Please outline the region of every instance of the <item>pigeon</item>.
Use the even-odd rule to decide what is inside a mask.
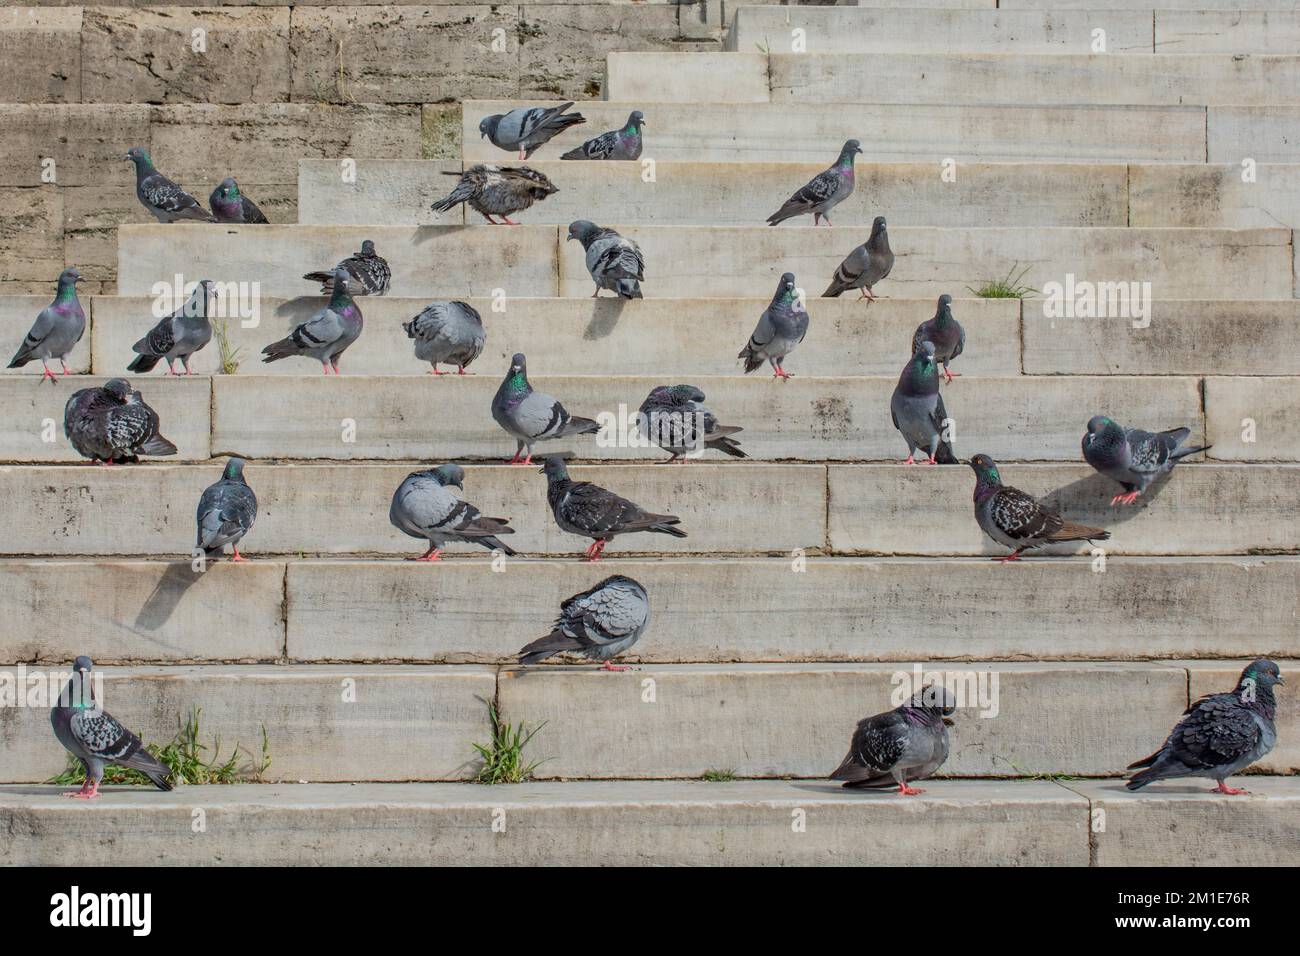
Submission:
[[[206,558],[212,559],[222,554],[226,545],[232,545],[234,562],[244,562],[237,545],[252,527],[257,515],[257,498],[243,476],[245,461],[233,456],[228,462],[220,480],[206,488],[200,498],[196,515],[197,531],[196,550],[202,550]]]
[[[913,337],[912,348],[914,354],[926,340],[934,345],[935,360],[942,362],[944,375],[949,383],[961,373],[954,373],[949,370],[949,362],[964,351],[965,335],[963,327],[953,318],[951,310],[952,297],[946,293],[939,297],[935,316],[919,325]]]
[[[783,360],[805,337],[809,323],[809,316],[798,295],[793,273],[784,273],[781,278],[771,303],[761,316],[747,344],[737,357],[745,360],[744,371],[749,373],[759,368],[764,360],[769,361],[774,371],[774,378],[787,379],[791,376],[783,369]]]
[[[324,374],[340,374],[338,364],[340,356],[360,336],[363,326],[363,317],[361,311],[351,296],[352,278],[341,265],[334,273],[331,298],[327,306],[296,327],[290,335],[265,347],[263,362],[268,363],[296,355],[310,356],[321,362]]]
[[[447,486],[452,485],[463,490],[464,470],[457,464],[443,464],[436,468],[411,473],[395,491],[390,508],[390,522],[405,534],[429,541],[429,548],[424,554],[406,560],[431,562],[441,560],[442,548],[447,540],[478,544],[491,551],[500,551],[512,557],[518,554],[495,536],[514,533],[506,518],[486,517],[475,507],[449,491]]]
[[[72,394],[66,403],[64,422],[65,433],[74,449],[85,458],[108,465],[127,462],[138,462],[138,455],[168,456],[177,454],[177,447],[160,434],[158,415],[125,379],[112,379],[102,386],[83,389]]]
[[[623,237],[614,230],[600,227],[586,220],[579,220],[570,224],[566,241],[576,238],[581,242],[586,253],[586,266],[597,288],[591,298],[596,298],[602,288],[612,290],[621,298],[628,299],[643,298],[639,282],[644,281],[644,257],[636,243]]]
[[[139,201],[161,224],[182,221],[216,222],[207,210],[177,184],[156,170],[146,152],[141,147],[132,147],[125,156],[134,163],[136,174],[136,190]]]
[[[906,703],[891,711],[865,718],[858,723],[847,754],[829,779],[842,780],[844,788],[882,788],[897,784],[897,795],[918,795],[925,790],[908,786],[908,781],[923,779],[933,774],[946,760],[949,754],[949,726],[957,703],[954,695],[941,685],[929,685],[916,693]]]
[[[136,770],[146,775],[157,788],[164,791],[172,790],[171,771],[144,748],[142,740],[102,709],[97,701],[91,674],[93,663],[89,657],[79,656],[74,660],[72,677],[60,694],[55,706],[51,708],[50,719],[56,738],[84,766],[86,779],[80,791],[69,791],[64,795],[82,799],[93,799],[99,796],[98,789],[107,765],[111,764]]]
[[[927,464],[958,464],[950,444],[943,436],[950,422],[939,389],[939,377],[933,344],[925,341],[904,368],[891,398],[890,405],[892,423],[907,442],[909,453],[903,464],[915,464],[915,454],[918,448],[928,455]]]
[[[391,279],[391,270],[386,260],[377,255],[373,241],[364,239],[360,251],[341,261],[329,271],[308,272],[302,278],[321,284],[321,295],[331,294],[335,274],[341,269],[346,273],[352,294],[357,296],[370,295],[382,296],[388,293]]]
[[[641,155],[643,145],[642,128],[645,124],[643,113],[639,109],[630,113],[623,128],[606,132],[563,154],[560,158],[564,160],[637,160]]]
[[[189,364],[190,356],[205,347],[211,339],[213,331],[209,316],[211,301],[215,296],[213,280],[204,279],[197,284],[186,303],[179,309],[161,320],[141,339],[131,347],[138,355],[127,367],[130,372],[143,373],[151,371],[161,359],[166,359],[169,375],[175,375],[173,361],[180,358],[187,375],[193,374]]]
[[[459,375],[467,374],[464,369],[481,354],[486,340],[486,334],[479,312],[463,301],[438,300],[431,303],[415,317],[401,326],[408,336],[415,341],[415,358],[431,363],[430,375],[450,374],[437,370],[438,363],[449,363],[457,365]]]
[[[858,139],[851,139],[845,142],[834,165],[820,173],[791,196],[778,211],[768,217],[767,224],[773,226],[794,217],[810,213],[814,215],[814,226],[818,225],[823,217],[828,227],[832,225],[829,214],[832,209],[852,194],[855,185],[854,168],[855,156],[862,153]]]
[[[485,117],[479,124],[481,138],[486,137],[496,146],[507,151],[518,151],[520,160],[528,159],[533,152],[556,135],[571,126],[587,122],[580,113],[565,113],[575,103],[568,101],[557,107],[521,107],[508,112]]]
[[[896,259],[889,245],[886,220],[882,215],[874,219],[871,235],[867,241],[853,250],[837,268],[832,280],[822,297],[837,297],[847,290],[856,288],[862,290],[860,297],[868,299],[869,305],[876,297],[873,292],[873,286],[888,276]]]
[[[1088,422],[1087,432],[1082,440],[1082,451],[1085,459],[1098,472],[1119,482],[1126,493],[1114,495],[1110,505],[1131,504],[1156,480],[1171,471],[1182,458],[1206,450],[1211,446],[1182,447],[1192,433],[1186,426],[1154,434],[1137,428],[1124,428],[1106,416],[1095,416]]]
[[[527,465],[532,463],[532,447],[535,442],[568,436],[596,433],[601,428],[595,420],[571,416],[560,402],[551,396],[533,390],[527,378],[526,359],[522,353],[516,353],[512,358],[511,366],[493,398],[491,409],[494,420],[509,434],[517,440],[516,454],[506,463]]]
[[[590,482],[573,482],[569,477],[563,460],[557,456],[550,456],[541,470],[548,478],[548,501],[558,526],[563,530],[593,539],[593,544],[586,549],[586,560],[599,560],[606,545],[620,534],[644,531],[666,534],[681,538],[687,537],[687,533],[674,526],[682,520],[676,516],[646,512],[638,505]]]
[[[611,659],[626,651],[634,645],[648,626],[650,611],[647,590],[640,583],[625,575],[612,575],[589,589],[567,598],[561,605],[561,612],[549,634],[525,646],[519,653],[519,664],[535,664],[559,653],[574,653],[589,659],[604,662],[599,670],[626,671],[628,667],[610,664]]]
[[[711,448],[737,458],[749,457],[731,436],[743,430],[740,426],[721,426],[712,412],[697,403],[705,401],[705,395],[699,388],[686,384],[655,387],[640,406],[637,422],[639,433],[671,454],[669,461],[689,462],[686,453]]]
[[[216,221],[224,223],[251,224],[267,224],[268,220],[256,204],[241,192],[235,180],[227,176],[214,190],[209,198],[210,206]]]
[[[1261,657],[1244,668],[1234,691],[1204,696],[1188,708],[1161,748],[1149,756],[1130,765],[1127,769],[1143,768],[1126,783],[1127,789],[1136,791],[1157,780],[1188,777],[1207,777],[1218,782],[1212,791],[1228,795],[1246,794],[1250,791],[1227,786],[1226,778],[1240,772],[1272,750],[1276,742],[1276,704],[1273,687],[1284,683],[1277,664]]]
[[[1017,489],[1002,484],[996,463],[986,455],[978,454],[968,461],[976,476],[974,499],[975,517],[981,529],[997,543],[1014,549],[1013,553],[996,559],[1002,562],[1019,560],[1024,550],[1058,542],[1108,540],[1110,533],[1102,529],[1067,522],[1059,515],[1042,506],[1031,496]]]
[[[65,376],[69,371],[66,358],[84,334],[86,322],[85,313],[76,293],[76,283],[82,278],[77,268],[69,267],[60,274],[55,300],[41,311],[9,364],[8,368],[21,368],[33,360],[40,360],[44,368],[40,381],[48,378],[54,383],[57,377],[48,368],[48,359],[58,358]]]
[[[517,225],[508,216],[523,210],[559,191],[545,175],[528,167],[502,167],[482,164],[473,166],[463,173],[445,172],[444,175],[460,177],[458,184],[448,196],[432,204],[431,208],[437,212],[445,212],[460,203],[466,203],[492,224],[499,224],[491,217],[498,216],[508,225]]]

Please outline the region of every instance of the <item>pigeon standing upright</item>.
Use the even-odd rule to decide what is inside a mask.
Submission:
[[[106,465],[138,461],[138,455],[168,456],[177,454],[177,447],[160,434],[158,415],[124,379],[112,379],[102,386],[83,389],[73,393],[66,404],[64,421],[65,433],[74,449],[83,456]]]
[[[206,346],[214,334],[209,315],[211,302],[215,297],[213,280],[204,279],[197,283],[186,303],[179,309],[161,320],[142,338],[133,345],[133,349],[138,355],[127,367],[130,372],[145,373],[150,371],[164,358],[168,367],[167,375],[175,375],[173,361],[180,358],[187,375],[192,374],[189,363],[190,356]]]
[[[586,266],[596,286],[592,298],[596,298],[601,289],[613,290],[620,298],[629,299],[643,298],[639,282],[644,281],[644,258],[638,245],[611,229],[599,227],[589,221],[579,220],[570,224],[566,241],[578,239],[584,247]]]
[[[592,538],[594,543],[585,551],[587,561],[599,560],[606,545],[618,535],[643,531],[666,534],[680,538],[687,537],[687,533],[674,526],[682,520],[674,515],[650,513],[634,503],[590,482],[574,482],[570,478],[563,460],[555,455],[547,459],[542,470],[548,480],[548,500],[558,527],[571,533]]]
[[[571,416],[560,402],[549,395],[534,391],[527,377],[526,356],[517,352],[512,358],[511,366],[493,398],[491,409],[494,420],[517,441],[517,451],[508,464],[532,464],[532,445],[538,441],[576,435],[597,433],[600,427],[596,420]]]
[[[377,254],[373,241],[367,239],[363,241],[360,251],[341,261],[329,271],[317,271],[304,274],[303,278],[321,284],[321,295],[329,295],[332,291],[335,275],[341,268],[348,277],[351,294],[357,296],[372,295],[383,296],[390,290],[391,270],[386,260]]]
[[[923,794],[923,789],[909,787],[907,782],[923,779],[933,774],[946,760],[949,754],[948,728],[957,703],[954,695],[941,685],[929,685],[914,694],[906,703],[891,711],[865,718],[858,723],[847,754],[829,779],[842,780],[844,788],[883,788],[897,783],[899,796]]]
[[[874,219],[871,233],[867,241],[853,250],[837,268],[830,284],[822,297],[837,297],[849,289],[861,289],[860,299],[865,298],[870,302],[875,300],[873,289],[874,285],[886,278],[892,269],[895,259],[889,243],[886,220],[882,215]]]
[[[217,221],[223,223],[248,224],[267,224],[268,220],[256,204],[240,190],[235,180],[231,177],[227,177],[216,187],[210,196],[210,206],[213,214]]]
[[[940,391],[938,368],[933,344],[925,341],[904,368],[890,400],[891,419],[895,428],[899,430],[908,446],[909,454],[904,464],[915,464],[915,454],[918,448],[928,455],[927,464],[957,464],[958,460],[943,433],[949,428],[949,420]]]
[[[464,470],[458,465],[448,463],[433,469],[411,473],[396,490],[390,506],[390,520],[393,525],[411,537],[427,540],[430,546],[424,554],[406,560],[431,562],[441,560],[442,547],[448,540],[478,544],[491,551],[501,551],[510,556],[518,554],[498,539],[497,535],[514,533],[506,518],[486,517],[475,507],[449,491],[447,486],[453,485],[463,490]]]
[[[791,196],[778,211],[767,218],[768,225],[773,226],[793,217],[811,213],[814,217],[814,226],[819,224],[820,219],[824,218],[828,227],[832,225],[829,214],[833,208],[852,194],[855,185],[854,168],[855,157],[863,152],[857,139],[851,139],[845,142],[834,165],[820,173]]]
[[[502,167],[478,164],[462,173],[444,171],[443,175],[459,176],[459,182],[448,196],[433,203],[430,208],[437,212],[444,212],[463,202],[479,213],[491,224],[499,224],[491,217],[498,216],[508,225],[517,225],[508,217],[559,191],[545,175],[528,167]]]
[[[1059,515],[1044,507],[1031,496],[1013,487],[1003,485],[996,463],[986,455],[978,454],[968,462],[976,474],[974,497],[975,517],[981,529],[996,542],[1012,549],[1014,553],[995,559],[1002,562],[1019,560],[1024,550],[1059,542],[1107,540],[1111,533],[1102,529],[1067,522]]]
[[[70,371],[65,359],[84,335],[86,320],[85,312],[77,296],[76,284],[81,278],[79,271],[72,266],[62,271],[59,278],[56,295],[52,303],[41,311],[9,364],[8,368],[21,368],[33,360],[40,360],[44,368],[40,381],[48,378],[54,383],[57,377],[50,370],[47,363],[50,358],[58,358],[65,376]]]
[[[479,312],[463,301],[440,300],[431,303],[410,321],[402,325],[403,330],[415,343],[414,350],[416,358],[431,363],[430,375],[450,374],[438,371],[438,363],[449,363],[457,365],[459,375],[467,374],[464,369],[481,354],[486,340],[486,334]]]
[[[1117,481],[1124,487],[1126,493],[1114,495],[1110,505],[1131,504],[1157,479],[1170,472],[1181,459],[1196,453],[1208,450],[1209,446],[1182,447],[1192,433],[1186,426],[1154,434],[1135,428],[1124,428],[1106,416],[1095,416],[1088,422],[1087,432],[1082,440],[1082,452],[1088,463],[1100,473]]]
[[[520,160],[528,159],[534,151],[559,133],[574,125],[585,123],[585,117],[578,113],[565,113],[574,103],[570,100],[557,107],[520,107],[506,113],[485,117],[479,124],[481,138],[486,137],[497,147],[510,151],[518,151]]]
[[[805,337],[809,324],[809,315],[798,295],[794,275],[788,272],[782,275],[771,303],[761,316],[747,344],[737,356],[745,360],[744,372],[749,373],[759,368],[764,360],[768,361],[774,370],[774,378],[786,379],[791,376],[783,369],[783,360]]]
[[[196,199],[187,193],[177,184],[156,170],[146,152],[141,147],[132,147],[125,156],[134,163],[136,175],[136,190],[139,201],[160,223],[171,223],[181,221],[194,221],[211,222],[215,221]]]
[[[331,299],[327,306],[299,325],[286,337],[265,347],[263,363],[268,363],[292,356],[309,356],[321,362],[324,374],[339,374],[339,357],[361,334],[364,320],[360,309],[350,295],[352,281],[348,273],[341,267],[334,272]]]
[[[644,586],[632,578],[622,575],[612,575],[585,591],[568,597],[561,605],[561,612],[549,634],[528,644],[519,651],[519,664],[535,664],[559,653],[573,653],[589,659],[604,662],[600,670],[625,671],[629,668],[609,663],[612,659],[632,647],[644,632],[650,621],[648,594]]]
[[[635,160],[640,157],[642,150],[642,128],[645,124],[643,112],[634,109],[629,115],[627,121],[622,128],[604,133],[563,154],[559,159],[566,160]]]
[[[749,457],[731,436],[742,431],[740,426],[721,426],[711,411],[699,404],[705,400],[705,395],[699,388],[686,384],[655,387],[640,406],[637,422],[639,433],[671,454],[669,461],[688,462],[687,453],[710,448],[721,451],[729,456],[743,459]]]
[[[954,318],[951,311],[952,296],[944,293],[939,298],[935,316],[919,325],[913,336],[912,349],[914,354],[926,340],[934,346],[935,359],[942,363],[944,374],[949,383],[961,373],[954,373],[949,370],[949,362],[960,355],[964,351],[965,333],[963,328]]]
[[[197,531],[196,551],[202,551],[205,557],[211,559],[221,555],[226,545],[233,547],[233,562],[241,562],[245,560],[239,551],[238,544],[252,527],[257,515],[257,498],[243,476],[245,460],[232,456],[225,467],[222,478],[205,489],[199,500],[196,516]]]

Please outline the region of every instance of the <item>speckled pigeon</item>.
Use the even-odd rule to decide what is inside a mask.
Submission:
[[[481,138],[486,137],[497,147],[510,151],[518,151],[520,160],[529,158],[535,150],[569,127],[587,122],[580,113],[565,113],[574,104],[571,100],[556,107],[520,107],[503,114],[485,117],[479,124]]]
[[[854,168],[855,156],[863,152],[857,139],[850,139],[844,143],[836,163],[816,176],[791,196],[777,212],[767,218],[768,225],[774,226],[788,219],[809,213],[813,214],[815,227],[823,217],[828,227],[832,225],[829,213],[833,208],[852,194],[855,185]]]
[[[221,555],[226,544],[233,548],[233,561],[240,562],[245,560],[239,551],[238,544],[252,527],[257,515],[257,498],[243,476],[245,460],[233,456],[227,463],[221,479],[206,488],[200,498],[196,514],[197,533],[195,550],[202,550],[207,558],[212,559]]]
[[[804,338],[809,327],[809,315],[798,295],[794,275],[788,272],[782,275],[771,303],[761,316],[747,344],[737,356],[745,361],[744,370],[747,374],[758,369],[766,359],[774,370],[774,378],[785,379],[791,376],[783,369],[783,361]]]
[[[525,355],[517,352],[512,358],[511,366],[493,398],[491,409],[494,420],[517,441],[517,451],[508,464],[532,464],[532,445],[538,441],[576,435],[597,433],[600,427],[596,420],[571,416],[560,402],[551,396],[534,390],[528,380]]]
[[[713,413],[699,403],[705,401],[705,395],[699,388],[686,384],[655,387],[639,407],[638,432],[660,447],[670,452],[672,457],[668,461],[689,462],[686,453],[711,448],[737,458],[749,457],[731,436],[742,431],[742,427],[720,425]]]
[[[66,403],[64,423],[65,433],[74,449],[84,457],[108,465],[127,462],[137,462],[139,455],[167,456],[177,454],[177,447],[160,434],[158,415],[125,379],[112,379],[103,386],[83,389],[72,394]]]
[[[951,311],[952,296],[944,293],[939,298],[935,316],[919,325],[913,336],[912,347],[914,355],[924,342],[932,343],[936,360],[942,363],[944,374],[948,382],[961,373],[952,373],[949,368],[949,361],[961,355],[964,349],[965,333],[963,328],[954,318]]]
[[[263,363],[268,363],[292,356],[310,356],[322,364],[324,374],[339,374],[339,357],[361,334],[364,320],[360,309],[350,294],[352,283],[351,276],[342,268],[337,268],[331,285],[333,290],[329,304],[304,322],[298,325],[289,336],[265,347]]]
[[[875,217],[871,234],[865,243],[855,248],[836,269],[833,279],[824,293],[823,297],[837,297],[847,290],[861,289],[860,299],[865,298],[870,302],[875,300],[873,286],[886,278],[892,269],[895,259],[889,243],[886,220],[883,216]]]
[[[56,377],[47,364],[50,358],[58,358],[65,376],[70,371],[65,359],[84,335],[86,320],[85,313],[76,293],[76,283],[82,278],[77,268],[69,267],[62,272],[59,278],[56,295],[52,303],[41,311],[9,364],[8,368],[21,368],[33,360],[40,360],[44,368],[40,382],[48,378],[55,383]]]
[[[446,172],[442,175],[459,176],[459,182],[448,196],[433,203],[430,207],[437,212],[444,212],[463,202],[479,213],[491,224],[499,224],[491,217],[498,216],[508,225],[517,225],[508,216],[528,208],[537,202],[559,191],[545,175],[528,167],[501,167],[481,164],[473,166],[463,173]]]
[[[430,375],[448,374],[437,370],[438,363],[449,363],[458,366],[458,374],[467,374],[464,369],[481,354],[486,340],[486,334],[479,312],[463,301],[438,300],[431,303],[420,313],[402,326],[408,337],[414,340],[415,358],[431,363]]]
[[[627,121],[622,128],[604,133],[563,154],[560,158],[564,160],[637,160],[641,155],[643,145],[642,128],[645,124],[643,112],[634,109],[629,115]]]
[[[647,591],[643,585],[628,576],[613,575],[564,601],[551,633],[525,646],[519,653],[519,664],[535,664],[559,653],[570,653],[603,663],[601,670],[624,671],[629,668],[609,663],[611,659],[626,651],[636,643],[649,624],[650,611]]]
[[[1088,463],[1100,473],[1117,481],[1124,487],[1126,493],[1114,495],[1110,505],[1131,504],[1156,480],[1171,471],[1180,459],[1207,450],[1210,446],[1182,447],[1192,433],[1186,426],[1154,434],[1135,428],[1124,428],[1106,416],[1095,416],[1088,422],[1087,432],[1082,440],[1082,452]]]
[[[160,223],[188,221],[215,222],[213,216],[177,184],[156,170],[146,152],[141,147],[132,147],[125,156],[134,163],[136,174],[136,190],[139,201]]]
[[[590,482],[573,482],[561,457],[552,456],[547,459],[542,471],[548,478],[548,501],[558,526],[567,532],[592,538],[594,543],[585,551],[587,561],[599,560],[606,545],[618,535],[643,531],[666,534],[681,538],[687,537],[687,533],[674,526],[682,521],[677,516],[647,512],[634,503]]]
[[[463,490],[464,470],[458,465],[449,463],[431,469],[411,473],[396,490],[390,508],[390,521],[397,528],[412,537],[429,541],[429,548],[424,554],[406,560],[431,562],[441,560],[442,549],[447,540],[478,544],[491,551],[501,551],[510,556],[518,554],[498,539],[497,535],[515,533],[508,524],[509,518],[484,517],[478,509],[449,491],[448,486],[453,485]]]
[[[997,543],[1013,549],[1013,553],[996,559],[1002,562],[1019,560],[1023,551],[1059,542],[1108,540],[1110,533],[1102,529],[1071,523],[1038,503],[1033,497],[1013,487],[1003,485],[996,463],[986,455],[978,454],[968,462],[975,472],[974,511],[979,527]]]
[[[335,274],[342,268],[349,281],[349,291],[354,296],[374,295],[379,296],[387,294],[390,288],[391,270],[386,260],[377,254],[373,241],[367,239],[363,241],[360,251],[341,261],[331,270],[305,273],[303,278],[321,284],[321,295],[331,294]]]
[[[186,303],[179,309],[161,320],[142,338],[133,345],[133,349],[138,355],[127,367],[130,372],[148,373],[163,359],[167,361],[168,375],[175,375],[173,362],[179,357],[187,375],[192,374],[189,362],[190,356],[205,347],[212,337],[213,331],[209,316],[211,302],[215,297],[212,280],[205,279],[197,283]]]
[[[257,205],[239,189],[235,179],[227,177],[216,187],[210,196],[210,207],[217,222],[241,224],[267,224],[268,220]]]
[[[950,423],[939,388],[939,376],[933,344],[927,341],[922,343],[902,372],[890,402],[891,420],[908,445],[909,454],[904,464],[915,464],[915,453],[920,448],[928,457],[926,464],[957,464],[958,460],[944,434]]]
[[[928,778],[945,762],[949,754],[948,728],[957,703],[955,696],[941,685],[929,685],[916,693],[904,704],[893,710],[863,719],[857,725],[847,754],[829,779],[844,781],[844,788],[884,788],[897,784],[897,795],[918,795],[925,790],[908,786],[908,782]]]
[[[628,299],[643,298],[639,282],[644,281],[644,258],[638,245],[611,229],[599,227],[589,221],[579,220],[570,224],[566,241],[578,239],[584,247],[586,266],[596,286],[592,298],[596,298],[602,288],[612,290],[621,298]]]

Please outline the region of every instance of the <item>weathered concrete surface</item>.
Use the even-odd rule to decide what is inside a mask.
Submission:
[[[1264,10],[1291,9],[1295,7],[1296,0],[1159,0],[1159,7],[1163,10]],[[998,0],[999,7],[1009,9],[1061,10],[1066,9],[1105,10],[1114,9],[1130,9],[1132,4],[1123,0]]]
[[[1300,226],[1300,166],[1256,163],[1248,168],[1239,163],[1222,165],[1134,165],[1129,168],[1130,225],[1245,228],[1271,225]],[[1242,180],[1246,176],[1254,177],[1249,181]]]
[[[61,191],[51,186],[16,188],[0,187],[0,283],[25,283],[28,288],[45,280],[55,280],[63,267],[64,254],[62,238],[63,202]]]
[[[1154,50],[1159,53],[1258,53],[1293,54],[1300,43],[1300,11],[1282,8],[1284,3],[1272,4],[1275,9],[1260,10],[1232,9],[1158,9],[1154,16]],[[1161,2],[1163,8],[1174,5]],[[1213,6],[1208,2],[1200,7]]]
[[[458,180],[442,173],[460,173],[463,165],[459,160],[418,160],[356,161],[354,178],[344,179],[345,169],[338,160],[302,160],[298,172],[298,222],[302,224],[346,225],[459,224],[465,222],[465,205],[459,205],[445,212],[434,212],[429,205],[449,194]],[[526,221],[539,222],[530,212]],[[471,211],[471,219],[478,220],[478,214]],[[530,163],[534,169],[540,164]]]
[[[83,15],[81,7],[45,8],[27,6],[0,9],[0,88],[7,103],[27,103],[79,102],[82,96],[81,69],[82,62],[81,35]]]
[[[1300,106],[1220,106],[1209,108],[1206,129],[1208,163],[1239,164],[1248,157],[1258,164],[1267,163],[1283,164],[1300,162]]]
[[[0,142],[0,186],[40,186],[46,169],[41,160],[52,157],[58,186],[93,185],[101,188],[135,183],[121,143],[148,144],[150,108],[142,105],[119,105],[111,107],[70,104],[18,104],[0,106],[0,121],[8,133]]]
[[[1300,377],[1210,377],[1205,380],[1207,414],[1206,437],[1214,445],[1213,457],[1220,460],[1241,461],[1300,461],[1300,426],[1295,411],[1300,400]]]
[[[627,103],[695,103],[767,103],[771,98],[769,87],[769,58],[766,54],[744,51],[728,53],[657,53],[611,52],[606,58],[604,98],[609,101]]]
[[[1287,684],[1276,689],[1275,696],[1277,707],[1275,722],[1278,729],[1278,740],[1275,749],[1251,767],[1255,772],[1295,773],[1300,766],[1300,742],[1292,728],[1300,726],[1300,696],[1293,688],[1295,676],[1300,675],[1300,665],[1294,660],[1275,659]],[[1194,700],[1206,695],[1233,691],[1242,671],[1252,657],[1245,655],[1238,661],[1215,662],[1201,661],[1180,662],[1188,668],[1190,700]],[[1252,787],[1255,781],[1242,782],[1238,779],[1233,785]],[[1178,715],[1171,715],[1175,721]]]
[[[0,339],[6,349],[16,352],[40,311],[50,305],[57,288],[52,283],[47,294],[26,296],[0,296]],[[91,357],[91,321],[90,296],[81,296],[81,303],[87,315],[87,328],[81,340],[74,348],[68,358],[68,366],[76,373],[89,372]],[[4,369],[0,374],[10,376],[43,375],[43,369],[40,361],[34,361],[20,369]],[[59,366],[56,360],[51,370],[58,370]],[[9,364],[7,358],[3,364]]]

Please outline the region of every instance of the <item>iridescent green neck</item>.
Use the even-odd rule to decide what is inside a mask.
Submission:
[[[526,375],[522,370],[512,374],[508,380],[508,384],[512,392],[517,393],[522,393],[527,392],[529,387]]]
[[[76,286],[74,282],[70,281],[60,283],[57,293],[56,301],[64,303],[76,300]]]

